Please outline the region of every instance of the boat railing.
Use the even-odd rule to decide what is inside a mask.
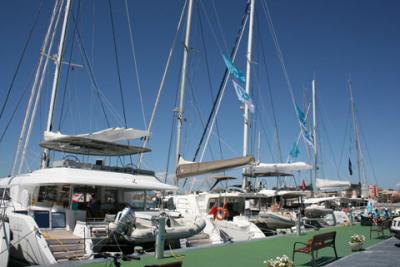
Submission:
[[[143,175],[154,176],[156,172],[149,170],[147,170],[136,168],[133,166],[126,166],[122,167],[118,166],[108,166],[103,164],[103,161],[99,161],[95,164],[87,163],[83,163],[75,160],[67,159],[63,159],[65,160],[55,161],[51,164],[53,168],[61,168],[59,167],[74,168],[81,169],[94,170],[114,172],[123,173]]]

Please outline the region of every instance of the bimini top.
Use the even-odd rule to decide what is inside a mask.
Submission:
[[[290,173],[296,171],[300,171],[312,169],[312,166],[304,162],[294,162],[292,163],[259,163],[250,167],[246,168],[245,174],[246,176],[255,177],[259,177],[264,176],[266,177],[271,176],[275,177],[276,176],[294,176]]]
[[[263,194],[268,197],[272,197],[279,196],[289,198],[296,197],[305,196],[305,192],[292,190],[275,190],[267,189],[263,189],[258,192],[258,193]]]
[[[57,151],[69,153],[99,156],[121,156],[149,152],[151,149],[146,148],[120,144],[116,142],[136,139],[149,136],[149,132],[138,130],[131,128],[110,128],[98,132],[78,135],[65,135],[59,132],[55,133],[46,131],[44,135],[44,140],[40,144],[41,147]]]
[[[59,168],[49,168],[36,170],[31,173],[18,175],[13,178],[6,178],[0,179],[0,187],[8,187],[8,182],[12,179],[9,186],[18,185],[45,185],[68,184],[79,185],[116,187],[129,189],[146,190],[176,191],[178,188],[174,186],[163,183],[157,180],[154,176],[146,175],[121,173],[106,171],[79,169],[61,167]]]
[[[346,189],[350,187],[351,185],[350,181],[336,180],[321,179],[317,178],[316,181],[316,187],[319,189],[325,190],[329,189],[338,188]]]
[[[179,180],[179,178],[184,178],[208,173],[217,172],[224,170],[231,169],[247,165],[254,163],[254,158],[250,156],[246,156],[244,157],[240,157],[228,159],[211,161],[207,162],[193,162],[184,160],[182,157],[179,157],[178,164],[176,171],[176,176]]]

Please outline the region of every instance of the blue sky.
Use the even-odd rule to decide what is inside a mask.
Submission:
[[[350,178],[347,171],[347,161],[350,156],[355,170],[356,161],[350,121],[350,102],[346,82],[351,76],[356,105],[363,138],[363,150],[369,182],[385,187],[394,187],[400,180],[395,161],[399,150],[399,106],[400,62],[399,3],[388,1],[267,1],[297,102],[302,107],[304,91],[310,96],[311,79],[315,76],[318,84],[318,110],[321,153],[321,176],[328,178],[342,178],[357,182],[357,174]],[[188,74],[189,86],[185,103],[185,119],[182,146],[182,153],[187,160],[192,158],[202,130],[201,119],[205,120],[211,108],[211,94],[216,94],[224,69],[222,54],[229,54],[241,21],[246,1],[204,1],[198,1],[194,9]],[[263,162],[278,161],[270,97],[271,93],[277,119],[282,157],[285,161],[299,130],[296,116],[263,10],[263,0],[257,0],[254,39],[254,54],[252,94],[256,107],[256,113],[252,120],[251,139],[251,153],[257,156],[256,136],[261,133],[260,157]],[[128,1],[133,28],[139,73],[145,107],[144,112],[148,122],[179,17],[184,1]],[[121,118],[122,112],[109,12],[107,0],[81,2],[78,27],[99,87]],[[2,1],[0,9],[0,69],[0,105],[2,105],[26,38],[41,1]],[[61,132],[78,133],[103,129],[106,125],[98,100],[90,84],[86,69],[76,68],[69,77],[65,103],[65,114]],[[166,169],[172,117],[181,64],[183,35],[181,29],[155,122],[150,145],[154,151],[145,156],[146,167],[162,172]],[[112,1],[123,91],[129,127],[144,129],[131,51],[124,1]],[[53,1],[44,1],[43,8],[3,117],[0,122],[2,132],[20,94],[33,83],[31,78],[50,17]],[[230,82],[218,118],[223,157],[233,157],[242,154],[242,113]],[[35,168],[39,162],[41,133],[46,121],[53,65],[50,64],[28,156],[27,170]],[[27,100],[26,96],[0,147],[0,176],[6,176],[10,170]],[[64,66],[56,109],[55,122],[57,129],[65,81],[66,66]],[[205,159],[220,158],[218,139],[214,135]],[[239,50],[237,66],[245,72],[246,33]],[[76,39],[72,55],[72,63],[84,64]],[[69,25],[65,55],[71,52],[73,24]],[[299,160],[307,161],[305,145],[301,142]],[[122,126],[119,120],[110,115],[112,126]],[[73,6],[76,17],[78,1],[74,0]],[[297,179],[308,179],[308,174],[300,174]],[[210,64],[207,69],[205,56]],[[210,94],[209,79],[212,86]]]

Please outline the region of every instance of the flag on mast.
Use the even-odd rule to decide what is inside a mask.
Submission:
[[[349,174],[352,175],[353,174],[352,165],[351,159],[349,157],[348,166]]]
[[[296,143],[297,142],[295,142],[292,147],[290,151],[290,159],[296,159],[300,153],[300,152]]]
[[[242,87],[233,80],[232,80],[235,91],[240,102],[241,102],[248,105],[248,107],[251,113],[254,113],[255,109],[255,107],[253,103],[252,104],[252,100],[250,97]]]
[[[230,73],[231,74],[237,79],[244,84],[246,82],[246,78],[245,74],[244,74],[234,65],[232,61],[223,55],[223,57],[225,64],[227,68]]]
[[[304,113],[296,104],[296,111],[297,115],[301,128],[301,130],[303,137],[308,144],[312,147],[314,146],[314,138],[313,136],[307,127],[306,122],[306,118]]]

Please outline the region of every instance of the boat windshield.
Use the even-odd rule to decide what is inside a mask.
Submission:
[[[44,185],[39,187],[37,194],[33,196],[33,204],[39,206],[45,206],[49,207],[56,206],[66,208],[66,209],[87,211],[86,218],[93,218],[100,219],[104,218],[106,214],[116,214],[123,209],[129,204],[134,210],[141,211],[156,208],[158,204],[157,198],[158,192],[111,187],[98,186],[74,185],[65,184],[63,185]]]

